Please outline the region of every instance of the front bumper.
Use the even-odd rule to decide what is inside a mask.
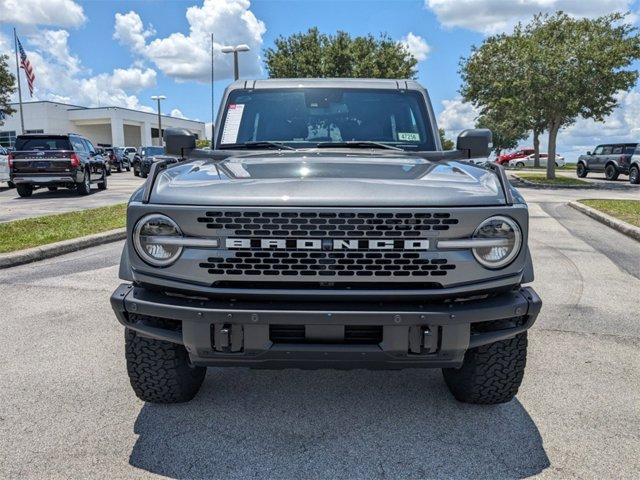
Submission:
[[[421,305],[390,303],[374,303],[334,304],[311,302],[240,301],[194,298],[160,292],[122,283],[111,296],[111,304],[120,323],[144,336],[185,345],[193,364],[208,366],[244,366],[270,368],[408,368],[455,367],[461,365],[466,349],[509,338],[530,328],[537,318],[542,302],[532,288],[525,287],[490,297],[464,301],[445,301]],[[364,344],[361,339],[347,339],[346,330],[374,332]],[[283,340],[281,332],[301,332],[302,337],[292,337],[291,341]]]

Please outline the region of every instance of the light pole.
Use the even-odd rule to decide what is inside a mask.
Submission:
[[[249,46],[245,44],[242,44],[234,46],[227,46],[220,48],[223,53],[234,53],[234,79],[237,80],[239,79],[238,53],[239,52],[245,52],[250,50]]]
[[[166,96],[162,95],[153,95],[155,96],[151,96],[151,99],[157,101],[158,123],[159,146],[163,145],[162,131],[161,120],[161,100],[167,99],[166,98]]]

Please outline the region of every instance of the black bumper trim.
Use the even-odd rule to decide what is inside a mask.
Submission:
[[[336,309],[327,304],[216,300],[187,298],[163,293],[123,283],[112,295],[111,303],[119,322],[128,328],[148,337],[185,345],[195,363],[204,365],[300,367],[319,365],[360,366],[380,368],[393,368],[449,366],[459,366],[467,349],[512,337],[532,327],[541,308],[541,300],[532,288],[525,287],[488,298],[458,302],[444,302],[420,305],[383,304],[335,304]],[[377,345],[303,345],[275,344],[269,341],[269,324],[338,325],[381,325],[384,329],[384,341]],[[417,326],[429,328],[440,333],[440,343],[437,354],[425,355],[413,355],[406,353],[410,328]],[[211,330],[214,326],[237,325],[244,333],[244,350],[241,354],[216,351],[212,343]],[[480,333],[472,333],[471,325],[478,322],[519,319],[513,327]],[[182,321],[182,330],[163,329],[146,322],[144,317],[157,317]]]

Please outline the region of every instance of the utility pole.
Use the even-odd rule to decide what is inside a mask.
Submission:
[[[161,100],[167,99],[166,98],[166,96],[162,95],[155,95],[150,98],[157,101],[157,102],[158,124],[159,146],[163,146],[162,126],[161,123]]]
[[[211,131],[211,139],[210,146],[213,151],[215,143],[215,120],[214,81],[214,37],[212,32],[211,37],[211,118],[212,122]]]

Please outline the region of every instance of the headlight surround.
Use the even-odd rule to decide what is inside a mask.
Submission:
[[[145,262],[153,266],[164,267],[172,264],[178,259],[184,248],[180,245],[165,244],[160,242],[153,242],[153,237],[175,237],[182,238],[182,233],[177,224],[170,218],[161,214],[151,214],[145,216],[138,221],[134,229],[133,236],[133,241],[136,252]]]
[[[516,221],[508,217],[502,216],[493,216],[483,221],[477,228],[473,236],[474,239],[505,239],[506,241],[504,245],[488,247],[479,247],[472,250],[474,256],[478,262],[486,268],[493,269],[499,269],[507,266],[516,258],[520,251],[522,244],[522,233],[520,228]]]

